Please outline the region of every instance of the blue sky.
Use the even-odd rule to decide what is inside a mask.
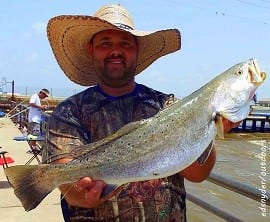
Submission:
[[[179,97],[186,96],[194,91],[223,71],[235,64],[253,57],[257,58],[261,70],[265,71],[269,76],[265,82],[258,90],[258,99],[270,98],[270,4],[270,0],[156,0],[138,1],[128,0],[114,1],[92,0],[30,0],[16,1],[2,0],[1,4],[0,23],[1,30],[0,39],[0,82],[4,76],[8,82],[15,80],[15,90],[21,93],[26,88],[45,88],[52,89],[54,93],[59,89],[70,94],[83,88],[70,81],[60,69],[53,55],[46,36],[46,24],[51,17],[62,14],[78,14],[91,15],[104,4],[113,3],[120,3],[130,11],[137,29],[146,30],[154,30],[172,28],[177,28],[181,31],[182,39],[182,50],[161,58],[154,63],[137,77],[137,82],[145,84],[162,91],[174,94]],[[10,83],[6,87],[11,90]]]

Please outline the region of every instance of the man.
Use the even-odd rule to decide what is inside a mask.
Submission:
[[[46,109],[47,107],[47,105],[41,105],[41,100],[42,100],[49,96],[49,90],[45,89],[41,89],[38,93],[33,94],[30,98],[29,103],[29,108],[28,119],[29,125],[30,131],[29,129],[30,134],[37,136],[39,136],[41,132],[40,129],[41,118],[42,110]]]
[[[49,96],[49,90],[45,89],[41,89],[39,92],[34,94],[30,97],[29,104],[28,122],[29,134],[36,136],[40,136],[41,134],[41,126],[42,110],[46,109],[47,107],[47,105],[41,105],[41,100],[42,100]],[[38,149],[36,146],[36,141],[31,141],[30,144],[31,145],[33,150]]]
[[[170,100],[170,96],[135,82],[135,76],[160,57],[179,50],[181,45],[180,32],[176,29],[163,30],[154,32],[146,32],[135,30],[132,20],[127,10],[118,5],[109,5],[98,10],[94,16],[59,16],[51,19],[48,24],[48,37],[53,51],[60,66],[68,77],[73,81],[81,85],[92,86],[82,92],[72,96],[57,106],[51,116],[47,134],[47,151],[43,157],[46,163],[64,163],[71,160],[68,153],[76,146],[97,141],[115,132],[127,123],[151,117],[164,107]],[[105,201],[100,199],[102,192],[106,185],[103,181],[96,180],[89,175],[72,184],[64,184],[59,187],[62,194],[61,205],[65,221],[170,221],[181,222],[186,221],[186,214],[184,178],[197,182],[203,181],[209,174],[215,163],[215,152],[211,143],[204,153],[198,160],[181,172],[170,177],[158,180],[130,183],[125,185],[118,194]],[[228,131],[232,124],[228,121],[224,130]]]

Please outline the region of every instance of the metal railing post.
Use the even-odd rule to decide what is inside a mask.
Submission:
[[[261,201],[261,192],[256,188],[250,185],[245,184],[229,178],[219,175],[215,173],[211,173],[207,180],[208,181],[225,188],[240,194],[249,198],[255,200],[259,202]],[[270,205],[270,201],[268,198],[265,203],[269,206]],[[265,195],[268,197],[270,197],[270,193],[266,191]]]

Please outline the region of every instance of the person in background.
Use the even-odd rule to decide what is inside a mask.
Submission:
[[[49,96],[49,90],[47,89],[42,89],[37,93],[33,94],[30,98],[29,103],[28,124],[28,133],[33,136],[40,136],[41,134],[41,125],[42,115],[42,111],[47,109],[47,105],[43,105],[41,104],[41,100],[42,100]],[[39,148],[36,148],[36,141],[31,141],[30,144],[34,150]]]
[[[257,93],[254,93],[253,99],[255,106],[257,102]]]
[[[49,41],[57,61],[64,72],[73,82],[89,87],[85,90],[66,99],[57,106],[51,115],[46,136],[46,149],[43,155],[43,163],[60,164],[73,160],[69,154],[74,147],[97,141],[115,132],[127,123],[151,117],[157,113],[169,103],[175,101],[171,95],[155,90],[144,85],[136,83],[135,76],[143,71],[156,60],[165,55],[175,52],[181,48],[181,37],[178,29],[159,30],[154,32],[149,32],[136,30],[129,12],[123,7],[119,5],[106,5],[98,10],[93,16],[67,15],[58,16],[50,19],[47,29]],[[91,177],[85,177],[74,183],[60,185],[62,213],[65,221],[116,221],[120,222],[143,221],[162,222],[160,221],[181,222],[186,222],[186,211],[184,178],[194,182],[200,182],[207,178],[215,163],[216,155],[212,141],[199,159],[182,171],[169,177],[156,180],[129,183],[123,186],[118,194],[107,200],[100,199],[103,191],[106,186],[104,182]],[[235,125],[224,119],[224,130],[227,131]]]

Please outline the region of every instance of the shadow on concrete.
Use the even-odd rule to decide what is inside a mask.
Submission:
[[[8,181],[0,181],[0,189],[6,189],[11,187]]]

